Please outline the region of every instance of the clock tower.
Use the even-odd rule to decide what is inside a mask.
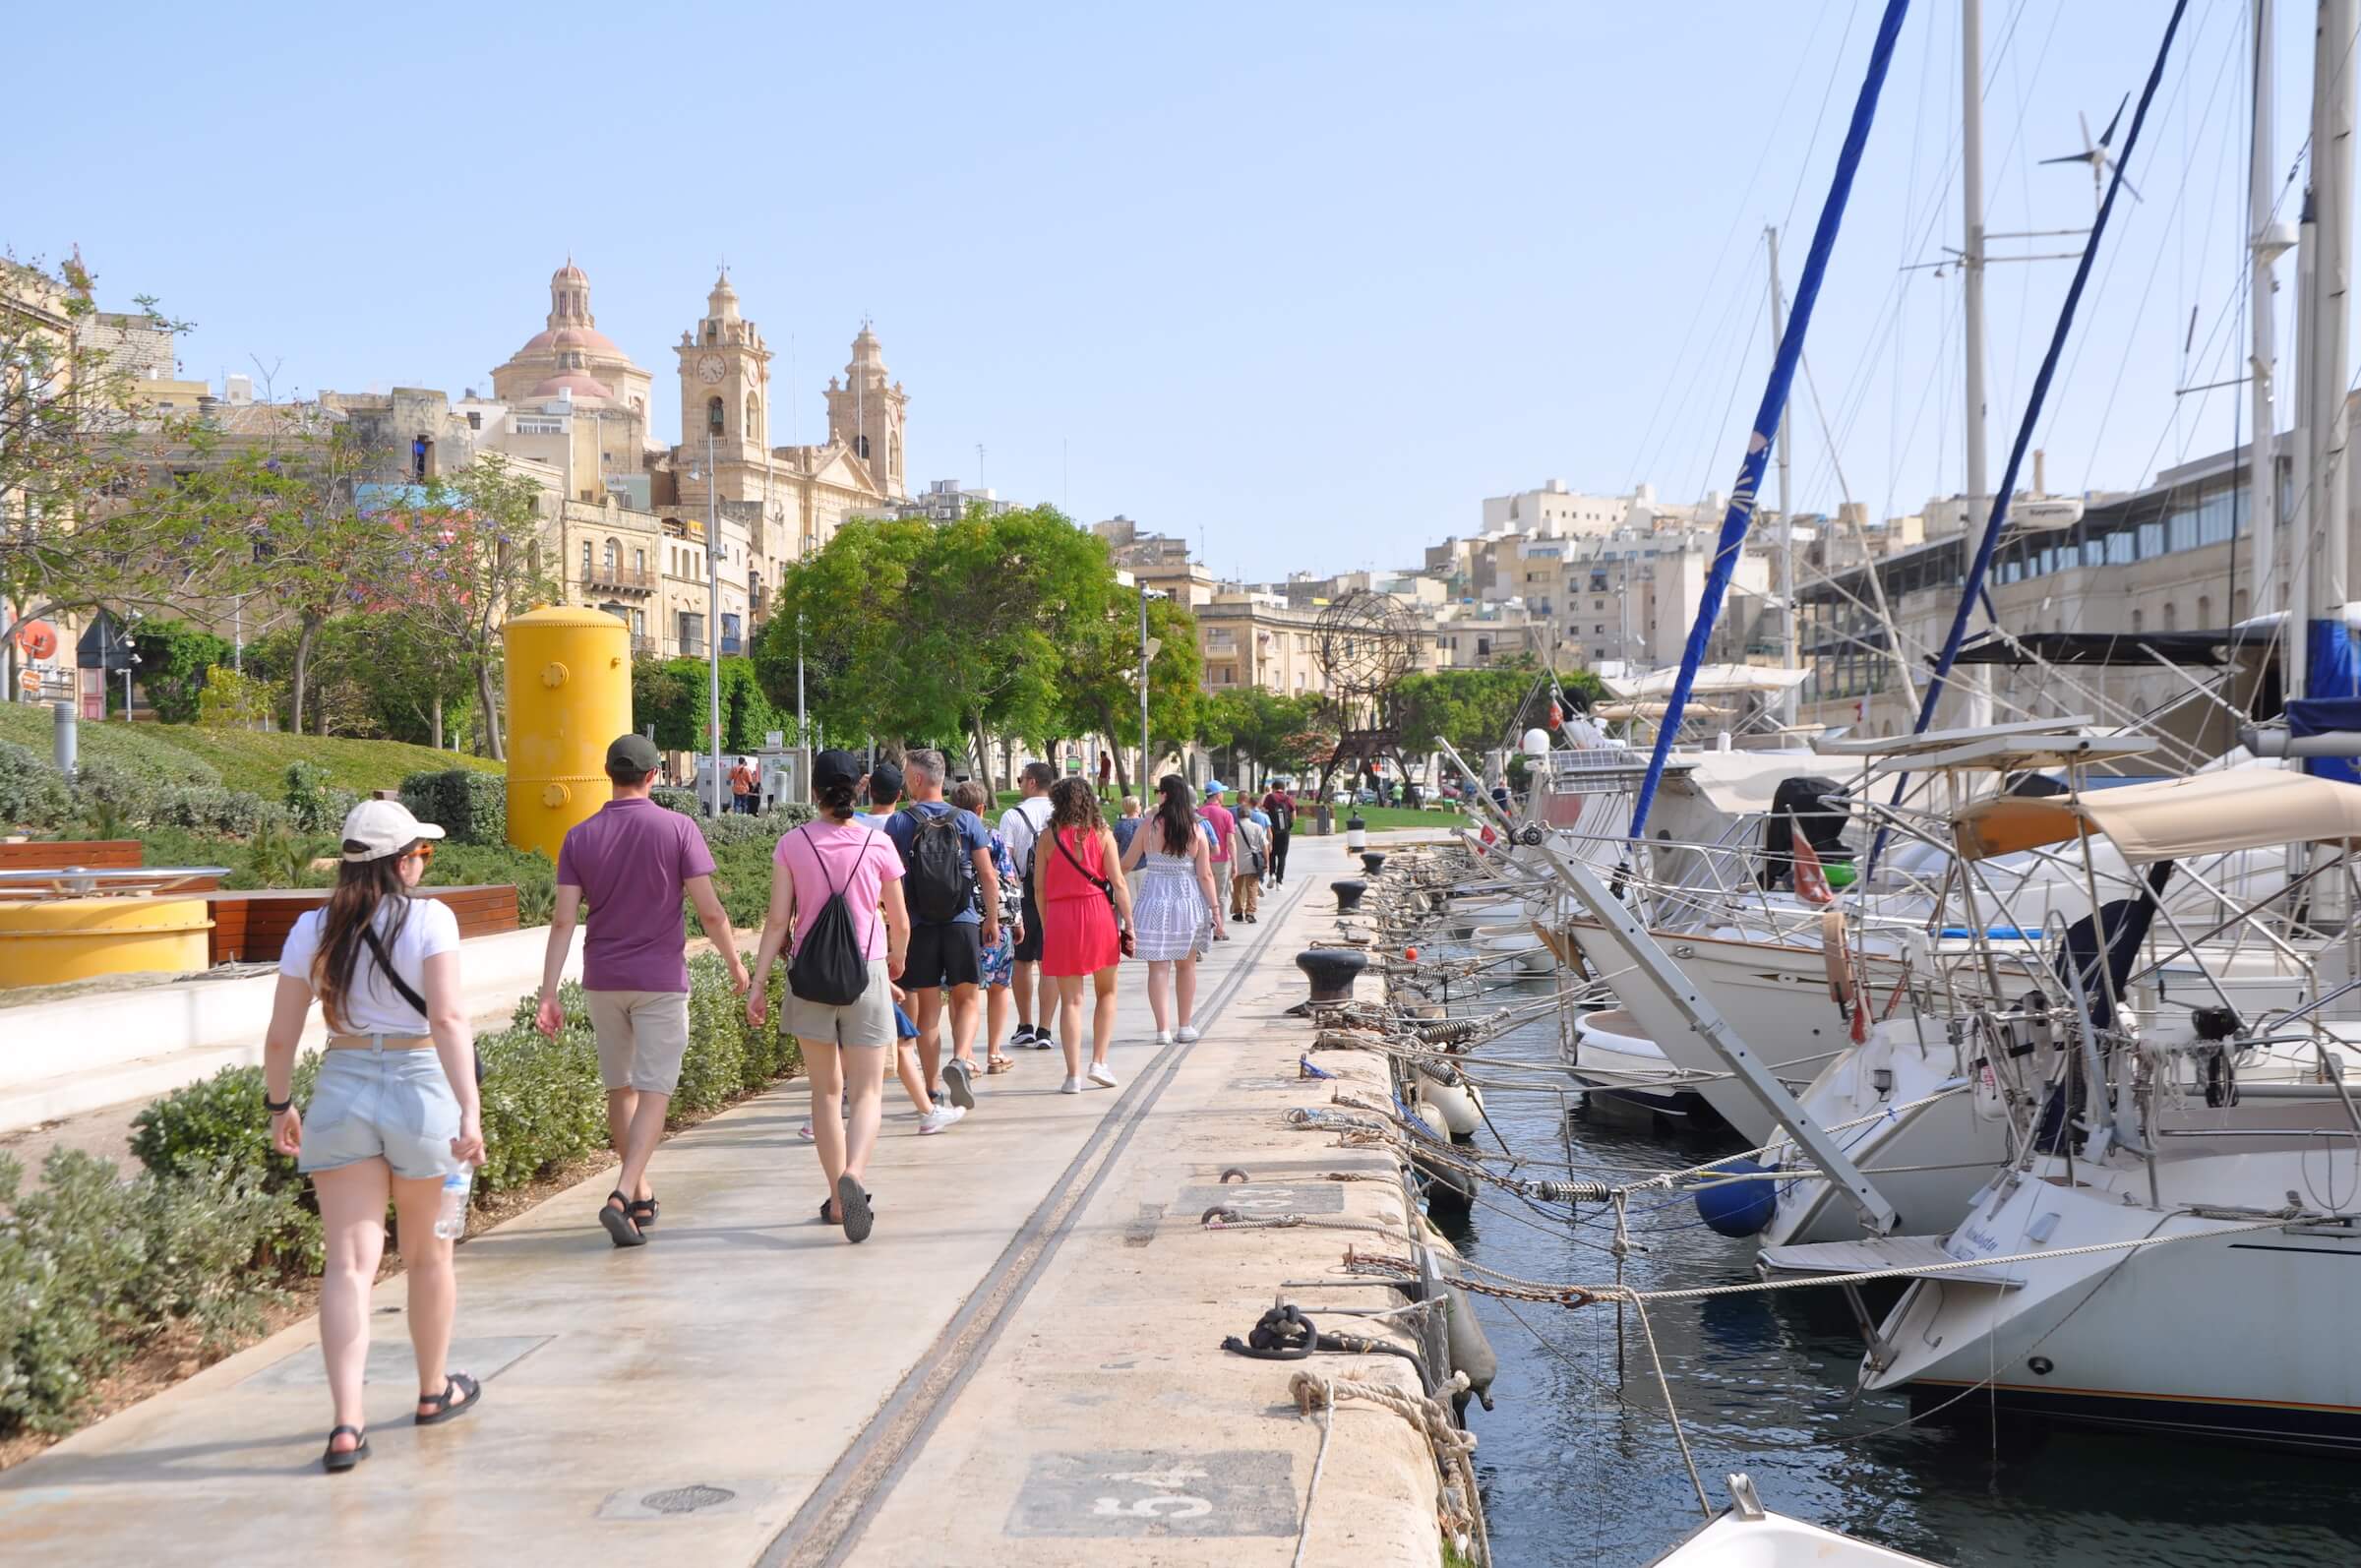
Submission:
[[[755,326],[740,315],[738,296],[724,269],[709,295],[707,315],[683,335],[677,349],[681,386],[682,447],[691,453],[701,455],[711,435],[717,465],[760,461],[768,444],[768,363],[772,356]]]

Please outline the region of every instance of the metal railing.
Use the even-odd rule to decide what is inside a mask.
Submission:
[[[584,569],[580,577],[585,590],[610,590],[651,592],[658,586],[658,574],[652,568],[595,565]]]

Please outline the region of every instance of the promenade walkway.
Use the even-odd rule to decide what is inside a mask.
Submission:
[[[891,1117],[869,1182],[878,1196],[878,1234],[859,1247],[814,1220],[822,1191],[799,1080],[667,1142],[652,1168],[665,1218],[645,1249],[613,1250],[593,1220],[607,1173],[462,1246],[460,1335],[452,1363],[486,1378],[483,1406],[451,1425],[419,1431],[405,1420],[414,1389],[397,1279],[379,1288],[369,1399],[374,1458],[344,1478],[317,1471],[328,1416],[314,1323],[299,1324],[0,1478],[0,1556],[12,1565],[123,1562],[314,1568],[323,1563],[1041,1564],[1289,1562],[1320,1435],[1287,1401],[1288,1366],[1223,1356],[1219,1338],[1247,1329],[1280,1281],[1328,1270],[1354,1236],[1318,1231],[1202,1232],[1196,1221],[1225,1166],[1244,1166],[1267,1202],[1402,1225],[1393,1182],[1319,1183],[1309,1198],[1286,1190],[1314,1173],[1392,1167],[1280,1125],[1288,1106],[1325,1102],[1327,1086],[1293,1081],[1309,1031],[1278,1014],[1303,995],[1293,955],[1332,920],[1326,883],[1345,868],[1342,839],[1303,839],[1295,848],[1294,882],[1204,965],[1200,1043],[1157,1049],[1138,969],[1128,969],[1114,1059],[1122,1089],[1059,1097],[1055,1055],[1024,1052],[1014,1072],[978,1082],[980,1109],[943,1137],[916,1138],[906,1104]],[[1434,1563],[1434,1473],[1423,1440],[1390,1412],[1351,1405],[1340,1411],[1310,1523],[1309,1562]],[[1320,1370],[1410,1384],[1406,1361],[1324,1356]],[[1334,1304],[1374,1305],[1367,1291],[1337,1291]]]

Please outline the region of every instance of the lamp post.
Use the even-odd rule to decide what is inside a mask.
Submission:
[[[716,817],[722,814],[722,739],[719,665],[719,639],[720,602],[717,551],[718,543],[718,489],[715,468],[713,432],[708,428],[703,478],[708,490],[708,523],[704,541],[708,573],[707,652],[709,683],[709,814]]]
[[[1148,601],[1153,591],[1143,582],[1140,587],[1139,614],[1139,703],[1141,746],[1139,790],[1143,801],[1147,799],[1151,786],[1149,774],[1152,765],[1149,732],[1149,680],[1152,660],[1161,647],[1161,639],[1148,636]]]

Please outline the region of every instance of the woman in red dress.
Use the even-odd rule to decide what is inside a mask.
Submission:
[[[1043,979],[1055,982],[1059,1003],[1060,1040],[1067,1071],[1060,1093],[1080,1093],[1086,1081],[1081,1054],[1081,1005],[1086,979],[1094,992],[1093,1041],[1087,1082],[1112,1089],[1119,1084],[1107,1061],[1116,1014],[1116,977],[1130,917],[1130,892],[1119,869],[1120,856],[1092,788],[1084,778],[1069,775],[1051,789],[1052,817],[1032,860],[1036,898],[1044,929]]]

